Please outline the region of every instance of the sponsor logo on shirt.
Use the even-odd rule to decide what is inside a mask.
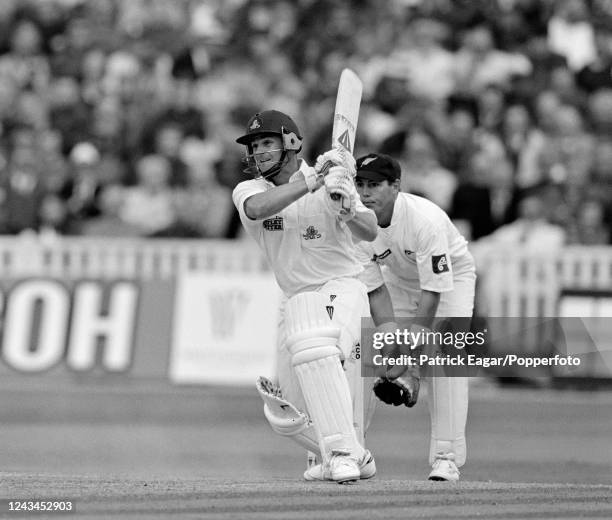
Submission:
[[[389,248],[379,255],[375,254],[374,255],[371,260],[372,261],[380,264],[387,257],[391,254],[391,252]]]
[[[268,219],[264,220],[262,224],[264,229],[268,231],[282,231],[284,228],[283,217],[276,216]]]
[[[434,274],[440,274],[445,272],[449,272],[449,268],[447,259],[445,254],[441,255],[432,255],[432,267]]]
[[[321,238],[321,235],[316,228],[312,225],[308,226],[304,234],[302,235],[305,240],[311,240]]]

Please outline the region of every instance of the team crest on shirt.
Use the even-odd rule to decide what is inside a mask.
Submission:
[[[404,252],[406,256],[409,256],[413,254],[415,252],[410,250],[405,249]]]
[[[449,267],[446,255],[444,254],[442,255],[432,255],[432,267],[434,274],[440,274],[445,272],[449,272]]]
[[[321,235],[316,228],[312,225],[311,225],[306,228],[306,232],[302,235],[305,240],[311,240],[321,238]]]
[[[390,255],[391,253],[390,249],[388,249],[379,255],[375,254],[374,254],[371,260],[373,262],[375,262],[379,264],[382,264],[384,259]]]
[[[262,224],[264,229],[268,231],[282,231],[284,228],[284,224],[283,217],[277,216],[264,220]]]

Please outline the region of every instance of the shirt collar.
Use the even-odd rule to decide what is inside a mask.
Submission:
[[[402,209],[404,204],[403,197],[401,197],[399,192],[394,203],[393,211],[390,224],[387,227],[382,229],[392,229],[396,227],[399,223],[401,219]]]
[[[307,171],[309,167],[305,160],[301,159],[299,159],[299,167],[297,171],[289,178],[289,182],[293,182],[298,174],[298,173],[302,173],[305,179]]]

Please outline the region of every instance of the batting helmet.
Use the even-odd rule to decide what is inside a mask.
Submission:
[[[236,139],[236,142],[250,147],[250,143],[256,138],[266,134],[270,134],[279,135],[282,139],[284,149],[299,152],[301,149],[302,138],[298,128],[294,121],[287,115],[279,111],[273,110],[269,110],[254,114],[247,124],[247,133]]]

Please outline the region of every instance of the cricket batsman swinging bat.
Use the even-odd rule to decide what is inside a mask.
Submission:
[[[345,68],[342,72],[340,77],[336,100],[334,115],[332,135],[332,147],[336,148],[343,153],[353,154],[363,86],[358,76],[352,70]],[[337,200],[339,196],[332,194],[332,199]],[[343,200],[343,208],[348,209],[345,202]],[[327,167],[332,167],[330,163]]]

